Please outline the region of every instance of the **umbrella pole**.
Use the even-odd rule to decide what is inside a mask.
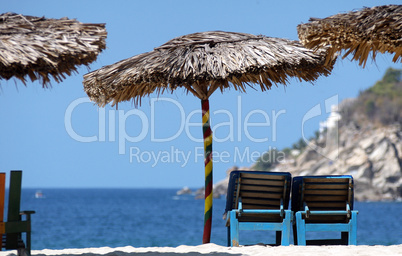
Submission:
[[[213,168],[212,167],[212,133],[209,120],[210,119],[209,106],[209,100],[207,99],[201,101],[202,105],[202,118],[203,128],[204,150],[205,177],[205,199],[204,218],[204,222],[203,243],[209,243],[211,234],[212,214],[212,206],[213,202],[212,195],[213,186],[212,173]]]

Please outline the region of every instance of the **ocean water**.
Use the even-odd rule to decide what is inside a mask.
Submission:
[[[204,200],[195,200],[191,195],[181,196],[176,196],[176,189],[43,189],[43,198],[35,198],[35,189],[23,189],[22,193],[21,210],[35,210],[36,214],[32,215],[32,249],[53,249],[99,247],[107,246],[111,247],[130,246],[138,247],[161,246],[198,245],[202,243]],[[355,202],[355,209],[359,211],[358,218],[358,245],[383,245],[402,244],[402,202]],[[214,199],[213,212],[213,222],[211,242],[221,245],[227,245],[227,231],[222,215],[225,208],[225,198]],[[245,231],[240,233],[241,244],[274,243],[274,232],[264,231]],[[311,237],[318,236],[338,237],[337,233],[311,234]]]

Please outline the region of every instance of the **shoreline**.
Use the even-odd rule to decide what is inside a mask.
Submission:
[[[183,245],[176,247],[134,247],[130,246],[113,248],[108,247],[73,249],[54,249],[32,250],[31,255],[43,255],[50,256],[54,255],[73,256],[95,256],[99,255],[118,256],[132,256],[145,255],[150,256],[173,255],[184,255],[188,256],[211,255],[218,256],[233,255],[273,255],[278,256],[301,255],[322,255],[329,256],[334,255],[338,256],[357,255],[375,256],[382,255],[402,255],[402,244],[398,245],[392,245],[386,246],[382,245],[368,246],[370,245],[347,246],[296,246],[292,245],[288,246],[274,246],[258,245],[234,247],[226,247],[210,243],[196,246],[189,246]],[[13,255],[17,254],[16,250],[1,251],[0,256]]]

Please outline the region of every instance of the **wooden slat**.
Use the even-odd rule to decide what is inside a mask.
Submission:
[[[280,208],[276,205],[261,205],[245,204],[247,205],[243,205],[243,209],[278,209]]]
[[[338,208],[345,209],[346,211],[346,206],[345,202],[333,202],[329,203],[323,202],[310,202],[309,201],[308,206],[310,209],[311,210],[316,209],[316,210],[320,209],[331,208]]]
[[[269,180],[265,180],[247,179],[242,179],[242,186],[243,184],[252,185],[257,185],[274,186],[282,186],[284,185],[284,181]]]
[[[310,210],[316,210],[323,211],[332,209],[335,210],[346,210],[346,206],[344,203],[340,202],[334,202],[330,203],[322,202],[311,202],[308,204]]]
[[[270,200],[264,199],[266,200],[253,201],[258,199],[254,199],[246,198],[245,201],[246,202],[242,204],[244,209],[249,209],[247,208],[248,206],[246,205],[258,205],[262,206],[267,205],[273,205],[277,206],[274,208],[279,209],[280,204],[280,200]],[[238,209],[238,205],[234,202],[233,201],[232,208],[233,209]],[[253,209],[255,209],[254,207]]]
[[[5,182],[6,174],[4,173],[0,173],[0,237],[2,240],[3,235],[5,232],[4,217],[5,191]],[[0,251],[3,246],[3,245],[2,241],[0,245]]]
[[[303,180],[305,184],[312,183],[345,183],[349,184],[349,178],[304,178]]]
[[[349,184],[305,184],[305,190],[322,189],[328,190],[333,189],[338,189],[347,190],[349,188]]]
[[[241,197],[244,198],[250,197],[259,198],[281,198],[282,196],[282,194],[270,193],[257,193],[253,192],[241,191]]]
[[[7,220],[10,221],[19,221],[20,219],[20,208],[21,192],[22,172],[20,171],[11,171],[10,174],[10,179],[9,196],[9,200]]]
[[[0,173],[0,222],[4,222],[4,210],[5,192],[5,184],[6,174],[4,173]]]
[[[253,191],[262,191],[277,192],[282,193],[283,189],[283,187],[274,187],[260,186],[246,185],[242,185],[242,190]]]
[[[282,175],[273,175],[261,173],[261,174],[243,173],[241,173],[241,177],[244,178],[261,179],[279,180],[285,180],[286,177]]]
[[[347,196],[323,196],[325,195],[320,196],[316,195],[314,196],[310,196],[306,195],[305,197],[305,201],[307,202],[318,201],[329,201],[327,202],[336,201],[341,201],[345,203],[343,204],[346,204]]]
[[[7,222],[20,221],[20,207],[21,193],[22,171],[10,171],[10,180],[8,208]],[[18,248],[18,233],[7,233],[6,248]]]
[[[308,223],[338,223],[347,222],[348,220],[346,216],[335,215],[331,216],[331,215],[326,216],[310,215],[310,217],[305,220],[307,224]]]
[[[242,199],[243,205],[244,206],[246,204],[254,204],[265,205],[263,204],[275,205],[279,206],[280,204],[280,200],[260,199],[259,197],[258,199],[254,198],[244,198],[246,199]]]
[[[304,194],[307,196],[308,195],[343,195],[347,196],[349,192],[347,191],[349,190],[306,190]]]
[[[239,222],[281,222],[282,220],[282,218],[278,215],[273,215],[255,214],[243,214],[238,218]]]

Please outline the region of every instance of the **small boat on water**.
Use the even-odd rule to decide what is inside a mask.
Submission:
[[[44,196],[41,190],[37,190],[35,194],[35,198],[44,198]]]

